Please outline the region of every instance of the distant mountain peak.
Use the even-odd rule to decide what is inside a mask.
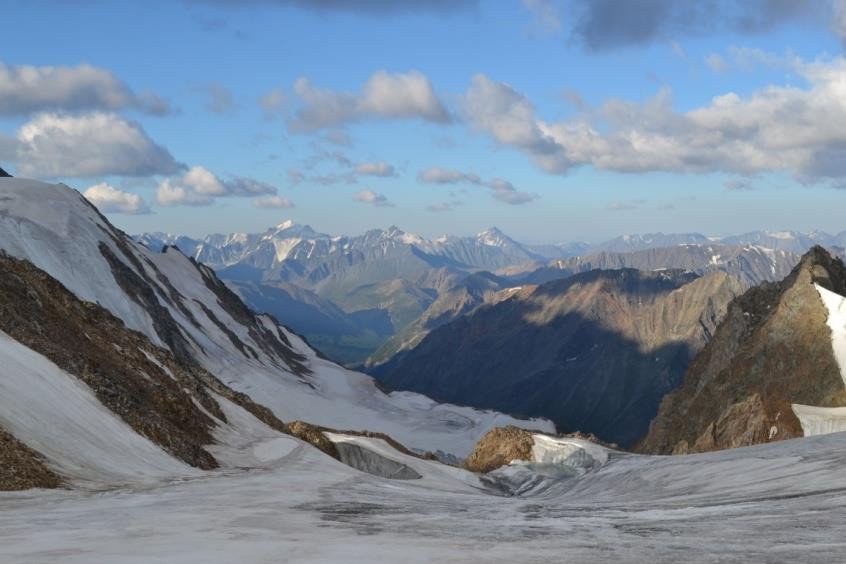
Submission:
[[[1,166],[0,169],[0,177],[12,177],[12,175],[11,175],[5,171]]]
[[[289,229],[297,225],[293,220],[289,219],[284,221],[276,226],[276,229],[281,231]]]
[[[482,243],[489,246],[501,246],[512,241],[510,237],[509,237],[497,227],[492,227],[478,233],[476,237],[477,240]]]

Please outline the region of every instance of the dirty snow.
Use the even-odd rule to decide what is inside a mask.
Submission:
[[[846,434],[835,434],[712,453],[683,456],[650,457],[614,453],[601,468],[581,476],[561,478],[538,494],[505,497],[447,477],[418,480],[386,480],[352,469],[303,444],[264,470],[226,471],[151,488],[104,491],[33,491],[0,495],[0,561],[25,564],[59,562],[70,564],[164,562],[244,563],[297,562],[649,562],[654,564],[684,562],[839,562],[846,551]],[[377,447],[370,441],[360,441],[369,448]]]

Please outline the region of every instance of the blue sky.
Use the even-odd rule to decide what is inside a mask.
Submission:
[[[162,230],[198,235],[211,232],[260,231],[289,217],[326,232],[353,233],[393,224],[426,236],[473,233],[493,224],[527,243],[601,239],[627,232],[690,231],[721,234],[759,229],[842,230],[846,180],[846,65],[842,57],[846,26],[846,10],[840,0],[765,0],[700,2],[584,0],[492,0],[444,2],[307,0],[84,1],[2,1],[8,20],[0,42],[0,164],[18,174],[60,180],[86,193],[117,225],[131,232]]]

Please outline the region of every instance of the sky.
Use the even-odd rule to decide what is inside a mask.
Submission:
[[[626,233],[697,231],[714,236],[760,229],[846,231],[846,0],[428,0],[115,0],[0,0],[5,23],[0,41],[0,165],[15,175],[65,183],[81,191],[119,227],[129,232],[164,231],[196,236],[216,232],[259,232],[288,218],[328,233],[355,234],[392,225],[432,238],[444,233],[468,235],[494,225],[524,242],[596,241]]]

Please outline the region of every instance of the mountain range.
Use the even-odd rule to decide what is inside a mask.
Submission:
[[[773,527],[792,533],[778,555],[795,562],[812,552],[822,561],[836,561],[842,546],[819,538],[839,539],[836,515],[845,504],[842,473],[845,429],[846,267],[821,247],[807,252],[784,280],[748,288],[724,271],[611,269],[578,272],[538,285],[497,289],[510,279],[479,270],[463,274],[463,286],[431,313],[433,322],[455,313],[447,304],[485,303],[450,318],[386,364],[431,350],[416,369],[420,378],[449,369],[449,356],[464,369],[441,381],[446,388],[475,386],[475,396],[520,407],[568,405],[556,415],[574,432],[590,427],[644,452],[677,453],[677,457],[626,453],[584,432],[560,436],[549,419],[520,419],[500,412],[446,404],[409,391],[387,391],[370,377],[328,361],[274,315],[253,312],[213,270],[167,245],[154,252],[117,229],[77,192],[65,186],[4,177],[0,181],[0,517],[0,559],[25,562],[142,560],[267,561],[290,557],[317,560],[394,560],[399,549],[430,560],[454,560],[455,545],[472,547],[474,559],[555,561],[564,546],[583,559],[631,559],[632,553],[675,562],[698,550],[725,560],[749,560],[766,549]],[[426,273],[429,285],[447,284],[453,272],[446,267]],[[645,440],[631,441],[657,409]],[[310,304],[329,318],[336,313],[325,302]],[[277,280],[301,301],[312,299]]]
[[[420,342],[430,330],[469,312],[514,287],[551,281],[597,268],[686,269],[702,274],[721,270],[737,278],[744,287],[783,278],[797,262],[801,253],[819,242],[841,254],[846,232],[833,236],[818,232],[754,232],[722,238],[707,237],[698,233],[627,235],[594,245],[583,243],[535,245],[521,244],[494,227],[471,237],[444,236],[430,240],[395,227],[371,230],[360,236],[328,235],[288,220],[261,233],[217,234],[198,239],[173,234],[147,233],[135,238],[153,251],[174,245],[190,257],[215,269],[220,277],[253,308],[284,317],[289,325],[331,358],[349,366],[375,366]]]

